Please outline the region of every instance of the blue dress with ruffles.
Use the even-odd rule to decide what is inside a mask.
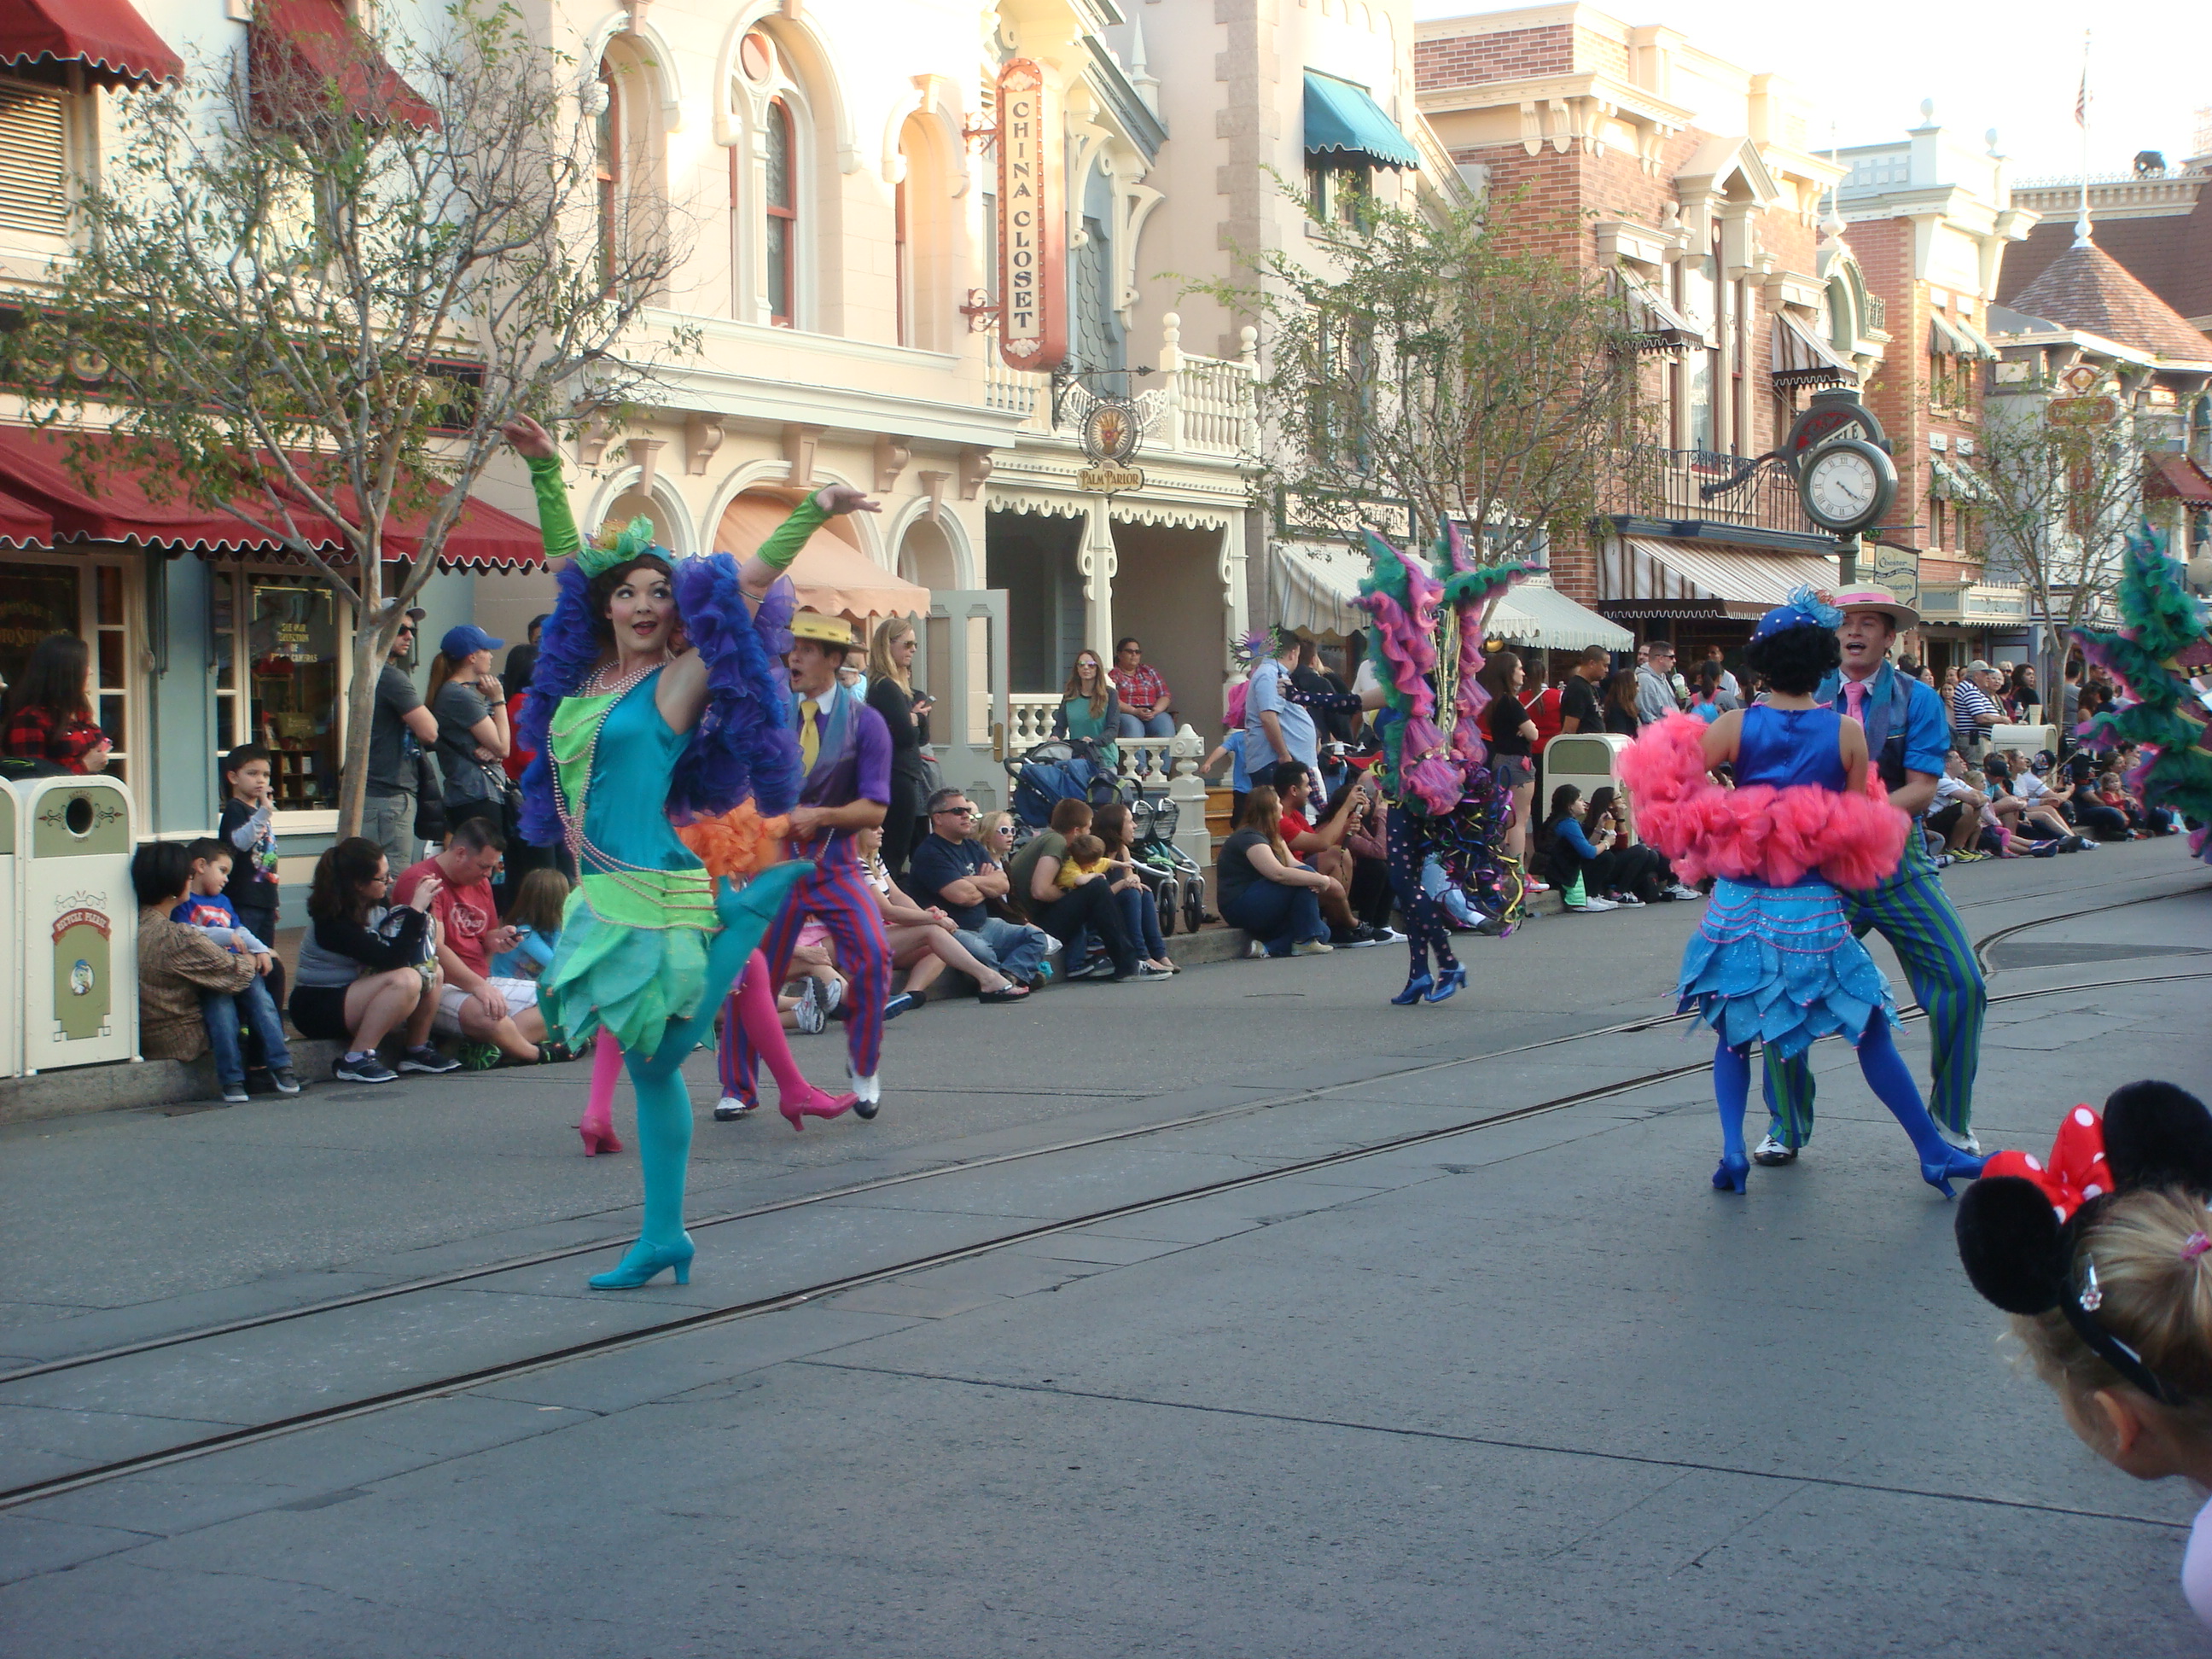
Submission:
[[[1894,1025],[1897,1008],[1887,979],[1853,933],[1835,888],[1810,874],[1792,886],[1779,887],[1724,878],[1717,879],[1700,927],[1686,946],[1677,988],[1682,1011],[1694,1012],[1732,1048],[1759,1042],[1781,1058],[1794,1058],[1822,1036],[1842,1035],[1856,1047],[1876,1018]],[[1756,703],[1746,709],[1735,774],[1738,786],[1813,787],[1843,794],[1848,781],[1837,749],[1840,715],[1831,705],[1790,711]]]

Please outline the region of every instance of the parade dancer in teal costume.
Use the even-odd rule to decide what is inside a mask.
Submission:
[[[1869,888],[1842,891],[1843,908],[1856,935],[1878,930],[1894,950],[1919,1005],[1928,1014],[1933,1075],[1928,1109],[1949,1144],[1970,1153],[1980,1151],[1972,1130],[1972,1098],[1987,1005],[1986,980],[1917,823],[1896,872]],[[1879,588],[1851,590],[1832,597],[1844,618],[1838,630],[1842,665],[1824,678],[1814,696],[1859,720],[1890,803],[1917,820],[1931,806],[1950,744],[1949,726],[1942,698],[1931,687],[1899,672],[1887,658],[1897,630],[1918,623],[1916,611]],[[1765,1093],[1771,1121],[1753,1158],[1765,1166],[1792,1163],[1812,1133],[1815,1093],[1813,1073],[1803,1055],[1785,1059],[1770,1046],[1763,1054]]]
[[[1839,660],[1836,611],[1802,588],[1759,623],[1744,660],[1769,686],[1762,702],[1704,725],[1688,714],[1673,715],[1648,729],[1621,760],[1621,776],[1639,799],[1642,833],[1686,874],[1717,877],[1706,914],[1685,952],[1678,988],[1680,1003],[1716,1030],[1714,1081],[1723,1141],[1713,1187],[1741,1194],[1749,1165],[1742,1139],[1753,1042],[1781,1060],[1799,1060],[1819,1037],[1841,1035],[1855,1047],[1863,1078],[1911,1138],[1924,1179],[1950,1196],[1952,1176],[1978,1176],[1984,1160],[1950,1146],[1937,1130],[1894,1043],[1895,1007],[1885,978],[1849,927],[1838,889],[1869,887],[1896,871],[1911,823],[1870,778],[1864,728],[1812,694]],[[1735,786],[1722,789],[1710,772],[1727,763]]]
[[[526,418],[503,428],[531,470],[548,559],[568,558],[536,669],[522,736],[539,753],[524,779],[524,836],[538,845],[565,838],[580,872],[553,960],[540,977],[540,1001],[550,1024],[578,1048],[604,1029],[620,1043],[635,1092],[644,1198],[641,1236],[616,1269],[591,1278],[594,1289],[635,1289],[670,1268],[685,1283],[695,1249],[682,1220],[693,1109],[679,1071],[807,863],[775,866],[740,888],[714,880],[676,835],[674,823],[722,813],[750,796],[770,816],[788,809],[800,779],[788,696],[775,659],[792,609],[791,586],[778,578],[816,527],[834,514],[877,508],[857,490],[830,485],[807,500],[743,566],[730,554],[679,560],[653,544],[651,521],[638,518],[605,546],[581,544],[570,514],[554,441]]]

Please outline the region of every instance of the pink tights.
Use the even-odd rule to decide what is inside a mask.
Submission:
[[[757,950],[750,957],[732,1000],[750,1040],[766,1061],[779,1086],[781,1110],[791,1118],[804,1106],[822,1107],[836,1099],[809,1085],[795,1063],[784,1033],[764,957]],[[595,1137],[612,1151],[621,1150],[613,1135],[611,1116],[615,1085],[624,1066],[619,1043],[603,1027],[596,1038],[590,1094],[581,1128],[588,1146]]]

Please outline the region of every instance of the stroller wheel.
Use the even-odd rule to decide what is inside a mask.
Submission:
[[[1194,934],[1200,930],[1205,918],[1202,882],[1194,880],[1187,883],[1183,902],[1185,930]]]

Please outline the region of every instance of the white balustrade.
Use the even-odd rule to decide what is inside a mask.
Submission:
[[[1252,453],[1256,447],[1252,387],[1255,371],[1256,331],[1248,325],[1240,337],[1244,356],[1237,361],[1194,356],[1182,350],[1178,315],[1164,314],[1158,369],[1163,383],[1136,394],[1145,425],[1145,447],[1156,453],[1236,457]],[[992,349],[986,351],[984,399],[988,409],[1018,415],[1024,433],[1042,434],[1052,431],[1052,386],[1048,374],[1010,368]],[[1059,435],[1070,442],[1094,395],[1079,381],[1063,389]]]
[[[1050,693],[1009,693],[1008,752],[1018,755],[1053,737],[1054,720],[1062,701],[1060,695]]]

